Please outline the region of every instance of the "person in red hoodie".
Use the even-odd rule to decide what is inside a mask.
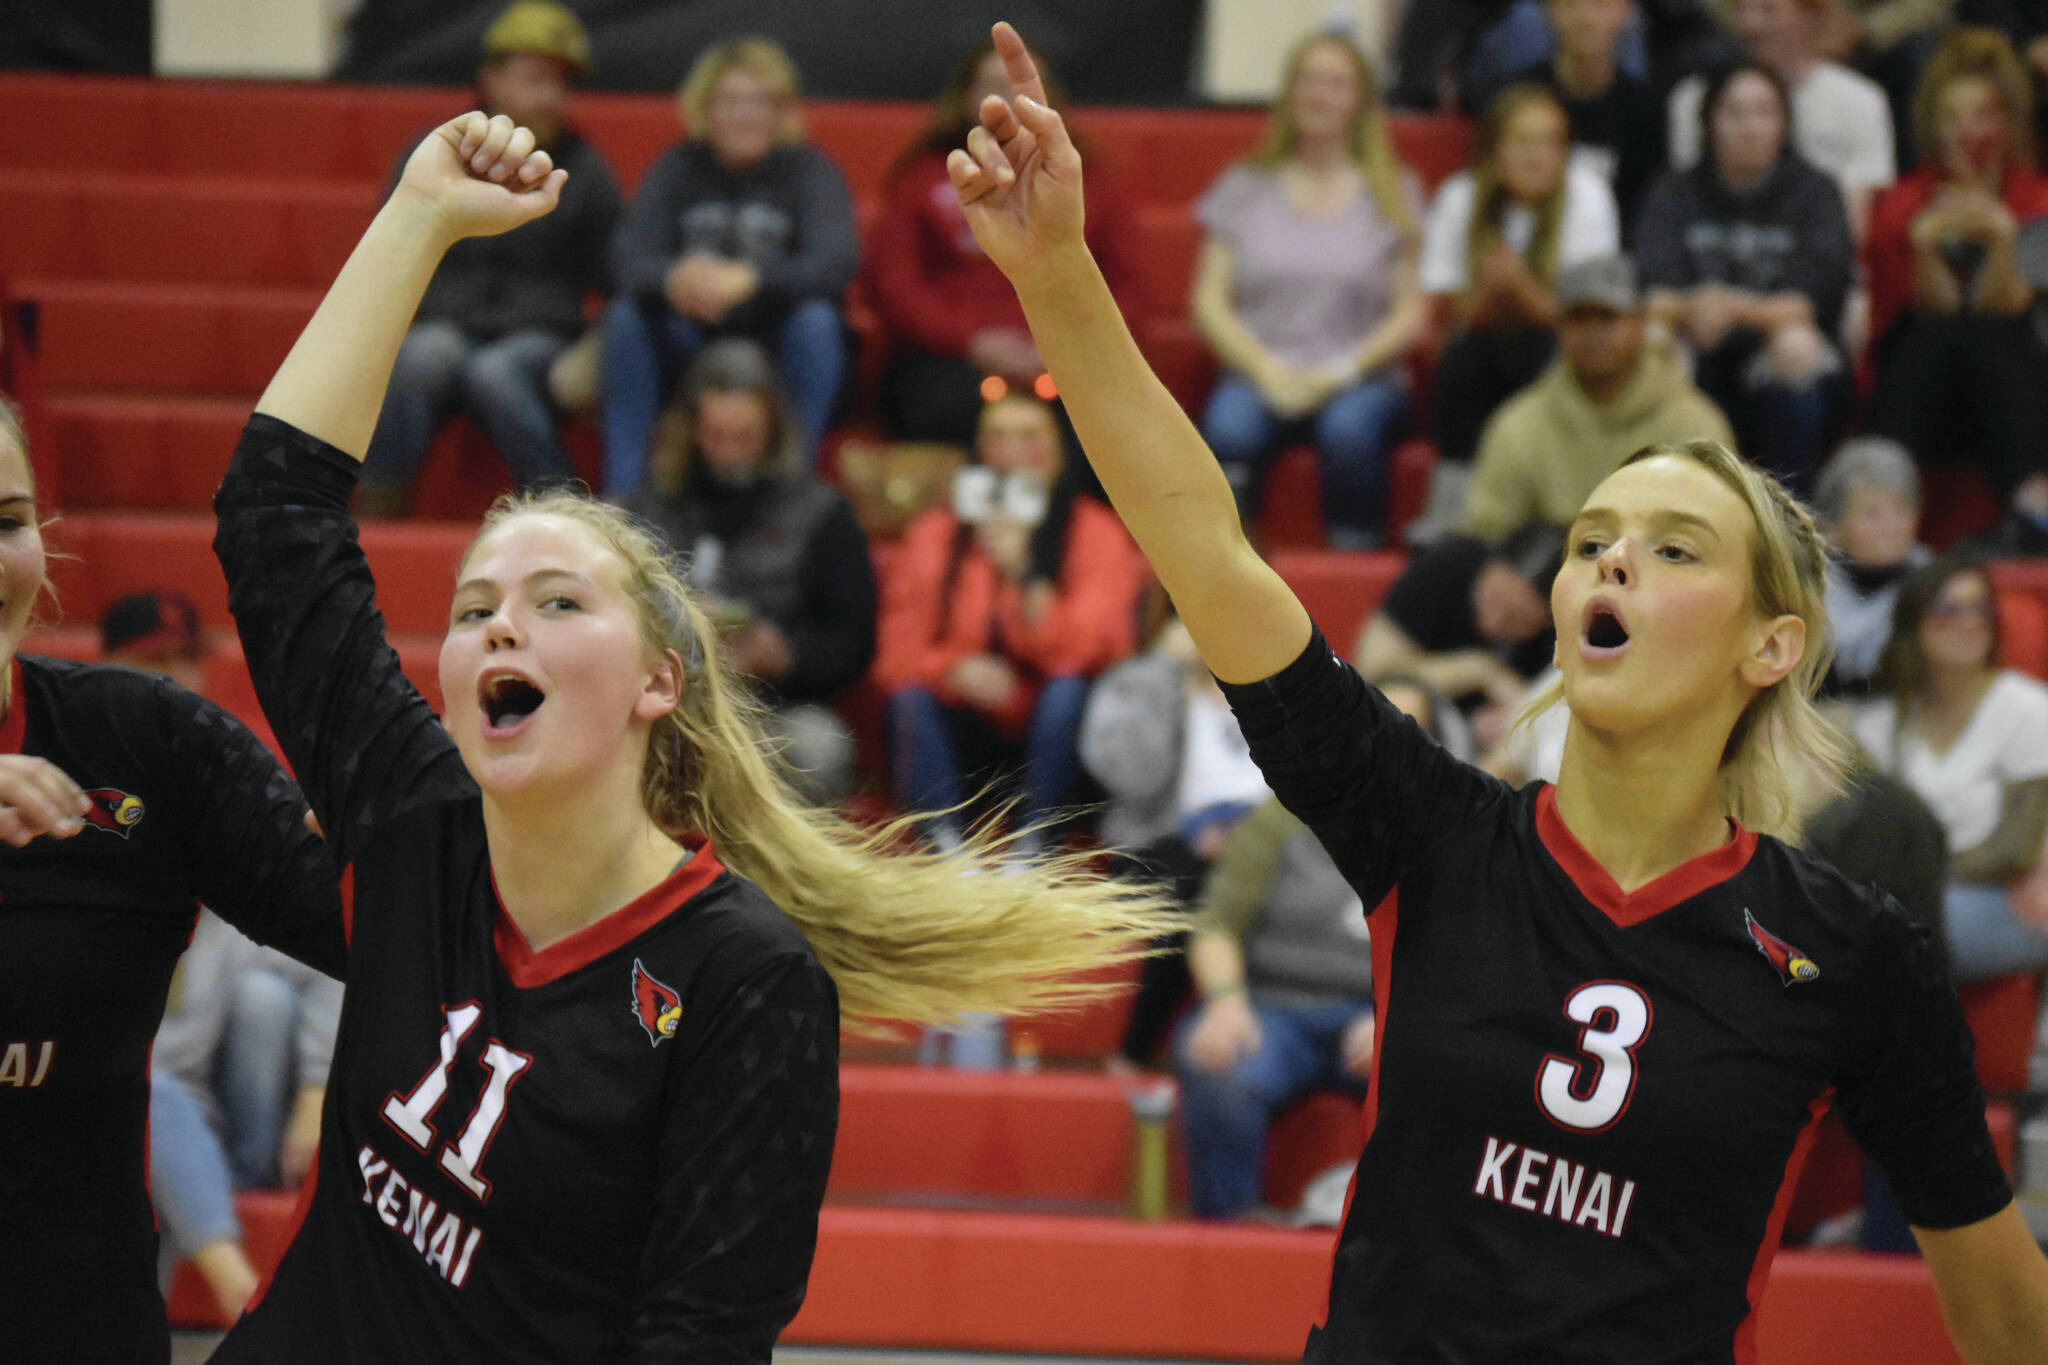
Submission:
[[[1068,799],[1078,771],[1078,732],[1090,678],[1135,650],[1138,600],[1148,572],[1119,520],[1105,505],[1062,480],[1063,448],[1055,414],[1038,398],[1012,393],[981,409],[974,464],[956,480],[954,505],[930,508],[911,523],[883,590],[876,671],[889,700],[891,759],[897,798],[908,807],[944,813],[926,822],[927,836],[942,849],[959,841],[959,807],[973,795],[978,778],[1000,767],[1019,770],[1019,792],[1012,816],[1027,850],[1042,840],[1042,825]]]
[[[944,168],[947,151],[961,145],[984,97],[1007,91],[1002,62],[986,39],[964,58],[935,101],[931,123],[889,171],[884,209],[867,242],[871,296],[888,334],[890,361],[880,395],[885,425],[898,438],[972,445],[988,379],[988,392],[1021,391],[1051,398],[1050,387],[1037,388],[1045,370],[1013,292],[973,240]],[[1136,218],[1114,177],[1104,171],[1098,157],[1089,166],[1087,239],[1128,322],[1137,327],[1143,311]]]
[[[2018,269],[2016,243],[2021,225],[2048,214],[2048,183],[2033,166],[2032,95],[2025,69],[2005,36],[1989,28],[1958,28],[1949,35],[1927,68],[1915,106],[1916,140],[1923,150],[1923,165],[1877,200],[1867,246],[1876,383],[1867,425],[1873,433],[1901,441],[1923,463],[1982,463],[2012,515],[2006,527],[2018,547],[2037,553],[2048,546],[2048,361],[2030,320],[2036,293]]]

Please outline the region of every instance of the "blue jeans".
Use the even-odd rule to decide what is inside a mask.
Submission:
[[[1964,983],[2048,967],[2048,932],[2018,918],[2012,911],[2008,893],[2001,885],[1978,883],[1951,883],[1943,896],[1946,934],[1956,980]]]
[[[1172,1051],[1181,1094],[1182,1129],[1188,1163],[1192,1211],[1200,1218],[1231,1218],[1261,1203],[1267,1136],[1273,1119],[1293,1101],[1318,1088],[1361,1090],[1363,1082],[1344,1071],[1341,1046],[1344,1033],[1369,1007],[1350,1002],[1303,1008],[1279,1007],[1253,1002],[1252,1007],[1261,1027],[1259,1050],[1226,1072],[1210,1072],[1196,1065],[1187,1052],[1187,1041],[1200,1012],[1190,1014],[1177,1031]]]
[[[400,347],[383,408],[364,464],[364,482],[377,487],[402,488],[412,481],[437,430],[458,408],[476,417],[522,488],[573,478],[573,466],[558,436],[545,380],[551,363],[570,345],[569,339],[541,329],[521,329],[489,343],[474,342],[452,323],[431,320],[412,327]]]
[[[1258,483],[1264,467],[1289,436],[1308,436],[1317,451],[1325,519],[1332,543],[1340,548],[1367,548],[1382,527],[1389,447],[1394,428],[1407,407],[1407,390],[1398,374],[1379,373],[1338,394],[1305,419],[1289,420],[1270,411],[1252,384],[1234,373],[1224,376],[1213,391],[1203,417],[1202,434],[1220,461],[1237,497],[1241,515],[1249,519],[1256,513]]]
[[[714,334],[669,312],[665,305],[622,296],[607,306],[603,318],[605,344],[601,422],[606,497],[625,498],[638,490],[645,471],[650,436],[670,382]],[[823,299],[809,299],[796,304],[763,343],[772,341],[781,378],[814,452],[830,418],[848,363],[839,310]]]
[[[149,1107],[148,1164],[151,1199],[164,1232],[162,1275],[165,1280],[176,1258],[221,1242],[240,1242],[241,1230],[234,1207],[234,1190],[225,1152],[207,1119],[202,1105],[176,1076],[152,1069]]]
[[[1013,816],[1021,828],[1049,818],[1068,800],[1079,770],[1078,733],[1090,681],[1082,676],[1065,676],[1046,680],[1031,714],[1021,746],[1004,741],[981,713],[970,707],[949,705],[928,689],[913,687],[898,692],[890,701],[892,760],[897,797],[919,812],[954,810],[975,794],[969,778],[997,767],[1021,767],[1019,800]]]

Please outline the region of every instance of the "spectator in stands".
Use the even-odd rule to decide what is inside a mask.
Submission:
[[[1353,656],[1359,670],[1369,676],[1398,673],[1415,677],[1445,696],[1473,706],[1472,743],[1485,750],[1497,744],[1531,679],[1547,667],[1555,644],[1549,605],[1549,589],[1561,563],[1565,537],[1561,528],[1534,521],[1495,545],[1467,536],[1446,536],[1417,553],[1363,629]]]
[[[607,289],[606,255],[621,209],[621,195],[607,163],[566,119],[571,81],[591,70],[590,40],[575,14],[554,0],[516,0],[485,31],[475,85],[479,106],[530,128],[558,166],[571,172],[558,210],[499,238],[468,240],[451,249],[437,269],[397,359],[358,491],[358,511],[369,516],[398,516],[406,510],[412,482],[437,430],[453,414],[466,411],[480,423],[521,487],[573,478],[572,465],[559,437],[548,385],[548,370],[585,329],[584,298]],[[406,159],[401,155],[391,174],[394,187]]]
[[[239,1316],[260,1282],[244,1247],[233,1201],[234,1190],[298,1183],[310,1167],[341,998],[341,984],[246,938],[203,908],[188,946],[177,964],[152,1053],[148,1134],[150,1191],[165,1237],[160,1273],[165,1283],[177,1256],[191,1259],[230,1321]],[[101,652],[107,661],[163,675],[190,691],[202,690],[205,643],[197,611],[187,598],[174,592],[144,592],[120,598],[100,619]]]
[[[239,1317],[259,1279],[245,1250],[233,1199],[235,1190],[298,1185],[310,1171],[317,1147],[328,1068],[339,1023],[343,984],[246,938],[210,911],[202,910],[191,940],[174,973],[166,1010],[152,1050],[149,1137],[150,1194],[165,1235],[164,1277],[177,1255],[192,1259],[230,1320]]]
[[[1121,876],[1146,877],[1170,888],[1177,903],[1192,908],[1211,867],[1237,824],[1270,794],[1225,700],[1178,619],[1168,619],[1149,650],[1106,671],[1091,690],[1079,736],[1080,762],[1107,794],[1097,829]],[[1146,960],[1119,1055],[1133,1070],[1151,1062],[1190,984],[1181,942]]]
[[[1434,434],[1440,455],[1424,516],[1412,533],[1418,539],[1443,533],[1459,523],[1472,460],[1486,421],[1503,401],[1535,379],[1553,354],[1558,311],[1554,288],[1560,269],[1620,250],[1617,209],[1607,183],[1590,168],[1570,164],[1567,117],[1556,96],[1539,85],[1516,85],[1495,98],[1478,132],[1473,169],[1451,177],[1438,191],[1425,223],[1420,278],[1440,320],[1450,319],[1455,327],[1438,360]]]
[[[1853,65],[1873,77],[1885,90],[1891,106],[1898,115],[1898,159],[1902,164],[1912,161],[1921,131],[1903,116],[1912,106],[1926,66],[1947,31],[1958,6],[1957,0],[1833,0],[1821,10],[1816,45],[1823,57]]]
[[[146,592],[127,595],[107,607],[99,626],[102,653],[106,661],[164,675],[185,690],[201,694],[205,690],[203,665],[207,647],[197,610],[186,596],[173,592]]]
[[[2033,165],[2031,94],[2024,68],[2006,38],[1991,29],[1958,28],[1929,64],[1915,111],[1924,163],[1877,202],[1867,249],[1876,383],[1867,421],[1870,430],[1900,441],[1924,464],[1968,460],[1985,468],[2010,513],[2003,529],[2005,548],[2024,553],[2048,546],[2048,358],[2029,316],[2036,295],[2015,264],[2019,227],[2048,213],[2048,183]]]
[[[1987,25],[2004,32],[2024,58],[2032,78],[2035,95],[2035,128],[2037,146],[2048,138],[2048,100],[2044,100],[2044,92],[2048,92],[2048,0],[1964,0],[1958,7],[1958,17],[1963,22]]]
[[[2048,924],[2020,914],[2008,887],[2037,868],[2048,827],[2048,685],[1999,664],[1999,628],[1993,587],[1982,566],[1967,559],[1941,559],[1913,573],[1900,588],[1891,639],[1881,660],[1876,697],[1860,706],[1852,722],[1856,739],[1879,768],[1905,782],[1925,800],[1946,829],[1951,863],[1944,907],[1950,953],[1957,979],[1964,982],[2048,966]]]
[[[682,381],[677,399],[657,427],[649,480],[631,504],[686,561],[686,582],[715,615],[734,663],[753,681],[771,708],[769,722],[808,804],[829,805],[850,795],[854,777],[853,735],[829,704],[865,672],[875,652],[877,590],[866,540],[845,497],[809,471],[803,426],[783,393],[768,355],[751,339],[729,338],[705,346]]]
[[[987,393],[1012,389],[1049,395],[1049,382],[1013,291],[974,241],[945,172],[946,154],[964,144],[985,96],[1008,93],[1004,70],[991,40],[984,38],[962,61],[936,99],[930,124],[893,164],[885,181],[883,210],[867,241],[868,284],[887,335],[889,362],[880,393],[883,419],[891,434],[905,440],[937,440],[970,447]],[[1089,156],[1087,171],[1087,241],[1133,329],[1142,327],[1144,312],[1137,220],[1116,178],[1099,157]],[[1065,103],[1054,87],[1055,104]]]
[[[1708,85],[1701,106],[1707,156],[1687,171],[1670,172],[1653,190],[1638,225],[1636,256],[1654,315],[1690,344],[1696,382],[1728,414],[1741,451],[1795,488],[1841,433],[1852,396],[1847,366],[1832,342],[1856,271],[1856,253],[1839,188],[1808,162],[1789,144],[1790,108],[1786,88],[1773,68],[1749,61],[1722,69]]]
[[[1362,51],[1346,36],[1321,32],[1301,41],[1291,55],[1263,146],[1221,175],[1196,208],[1206,233],[1192,294],[1193,319],[1225,368],[1202,417],[1203,435],[1225,468],[1247,522],[1256,507],[1258,481],[1265,462],[1291,437],[1309,438],[1317,451],[1328,539],[1339,549],[1365,549],[1378,544],[1390,445],[1409,393],[1402,360],[1422,340],[1427,317],[1416,279],[1421,201],[1418,186],[1397,160],[1387,135],[1376,79]]]
[[[1500,408],[1488,425],[1480,446],[1462,525],[1464,533],[1494,542],[1532,520],[1561,528],[1569,525],[1594,487],[1640,447],[1704,437],[1733,444],[1723,413],[1691,383],[1682,355],[1667,340],[1648,338],[1646,313],[1630,260],[1617,255],[1584,260],[1559,274],[1555,296],[1560,355],[1536,381]]]
[[[1822,57],[1816,46],[1819,27],[1835,0],[1733,0],[1728,18],[1748,57],[1776,72],[1790,94],[1791,139],[1801,156],[1834,179],[1842,191],[1855,239],[1862,242],[1875,194],[1893,183],[1896,175],[1892,115],[1883,90],[1869,78]],[[1687,169],[1700,161],[1706,140],[1700,109],[1707,82],[1703,76],[1691,76],[1674,87],[1669,102],[1669,138],[1674,168]]]
[[[602,413],[606,494],[623,498],[637,492],[666,383],[709,338],[727,335],[751,336],[774,353],[812,453],[829,420],[844,376],[847,352],[839,307],[859,258],[852,198],[842,174],[824,154],[804,140],[797,71],[785,52],[764,38],[741,38],[715,44],[699,57],[680,91],[687,136],[656,160],[624,215],[612,249],[618,295],[606,310]]]
[[[1614,193],[1625,229],[1632,224],[1645,192],[1664,167],[1666,154],[1661,102],[1639,66],[1626,70],[1619,59],[1626,30],[1635,33],[1640,56],[1639,12],[1633,0],[1549,0],[1543,11],[1554,40],[1552,54],[1514,74],[1511,80],[1540,83],[1554,90],[1568,114],[1574,157],[1599,171]]]
[[[1274,1118],[1292,1102],[1316,1089],[1337,1088],[1363,1095],[1373,1058],[1372,955],[1364,907],[1312,833],[1276,800],[1265,801],[1231,837],[1208,884],[1190,933],[1189,960],[1203,1003],[1178,1031],[1173,1052],[1180,1085],[1192,1211],[1200,1218],[1225,1219],[1252,1213],[1260,1207],[1267,1135]],[[1388,700],[1431,731],[1435,709],[1429,689],[1413,678],[1387,677],[1379,683]]]
[[[960,809],[992,768],[1017,772],[1020,789],[1012,817],[1020,828],[1037,831],[1070,799],[1078,773],[1078,734],[1090,677],[1132,653],[1144,565],[1113,512],[1060,477],[1064,456],[1057,418],[1048,405],[1029,395],[1009,394],[983,409],[976,447],[978,462],[956,479],[953,506],[929,508],[909,528],[885,583],[876,671],[889,699],[890,741],[896,796],[909,807],[946,814],[932,821],[926,835],[941,849],[958,844]],[[1042,842],[1042,830],[1025,835],[1026,850]]]
[[[1932,559],[1932,552],[1917,540],[1920,511],[1920,483],[1910,453],[1897,443],[1878,437],[1859,437],[1846,442],[1821,469],[1815,484],[1814,509],[1836,553],[1829,561],[1826,602],[1835,653],[1826,688],[1831,695],[1857,697],[1867,692],[1891,632],[1892,617],[1904,577]]]

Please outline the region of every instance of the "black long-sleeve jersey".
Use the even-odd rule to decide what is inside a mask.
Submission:
[[[156,1280],[157,1236],[145,1182],[149,1055],[176,960],[189,941],[201,899],[250,936],[338,976],[345,952],[335,869],[319,839],[302,825],[306,804],[271,752],[227,712],[150,674],[29,656],[14,660],[0,752],[45,758],[88,792],[93,807],[77,835],[0,849],[0,1359],[99,1365],[146,1365],[168,1359],[168,1330]]]
[[[336,853],[355,873],[346,995],[323,1119],[316,1188],[270,1286],[214,1357],[223,1365],[343,1362],[762,1361],[803,1298],[836,1125],[838,1020],[835,988],[795,928],[758,888],[723,869],[703,845],[659,888],[565,940],[535,953],[505,916],[492,885],[480,796],[444,728],[403,676],[373,603],[373,583],[346,511],[357,465],[332,447],[262,415],[252,419],[217,498],[219,553],[257,692]]]
[[[1304,1360],[1362,1365],[1422,1361],[1695,1365],[1754,1361],[1754,1317],[1794,1178],[1819,1118],[1831,1102],[1919,1226],[1950,1229],[1991,1216],[2011,1198],[1988,1136],[1967,1026],[1927,939],[1892,903],[1777,841],[1738,830],[1727,845],[1627,894],[1572,840],[1543,784],[1515,790],[1451,758],[1332,654],[1319,633],[1296,662],[1264,682],[1225,688],[1272,790],[1316,832],[1368,907],[1399,891],[1372,919],[1379,1029],[1373,1098],[1377,1115],[1337,1248],[1325,1321],[1310,1333]]]

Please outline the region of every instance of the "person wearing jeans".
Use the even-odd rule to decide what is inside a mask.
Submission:
[[[656,160],[624,216],[611,250],[618,295],[606,310],[601,420],[605,495],[623,501],[639,492],[664,391],[708,338],[730,335],[748,336],[775,355],[813,456],[833,409],[846,370],[846,346],[838,307],[859,263],[852,197],[838,168],[803,136],[797,72],[785,52],[765,39],[745,38],[715,44],[696,61],[681,91],[688,135]]]
[[[1221,379],[1212,393],[1201,426],[1243,508],[1256,507],[1258,480],[1272,456],[1292,437],[1309,441],[1316,453],[1328,541],[1337,549],[1371,549],[1377,542],[1376,528],[1383,524],[1389,453],[1408,404],[1408,386],[1401,370],[1388,370],[1366,377],[1332,397],[1307,418],[1285,419],[1272,411],[1252,383],[1234,374]]]
[[[570,479],[575,472],[556,430],[556,414],[547,382],[550,367],[584,330],[584,295],[607,290],[606,258],[623,200],[602,155],[578,136],[565,119],[570,81],[590,69],[589,39],[575,15],[551,0],[519,0],[486,31],[476,85],[478,105],[530,128],[568,178],[556,211],[501,237],[466,241],[451,249],[436,271],[394,365],[389,390],[364,467],[357,506],[364,515],[393,516],[406,511],[410,488],[437,430],[459,411],[475,417],[522,488]],[[394,186],[405,162],[402,157],[391,176]]]

